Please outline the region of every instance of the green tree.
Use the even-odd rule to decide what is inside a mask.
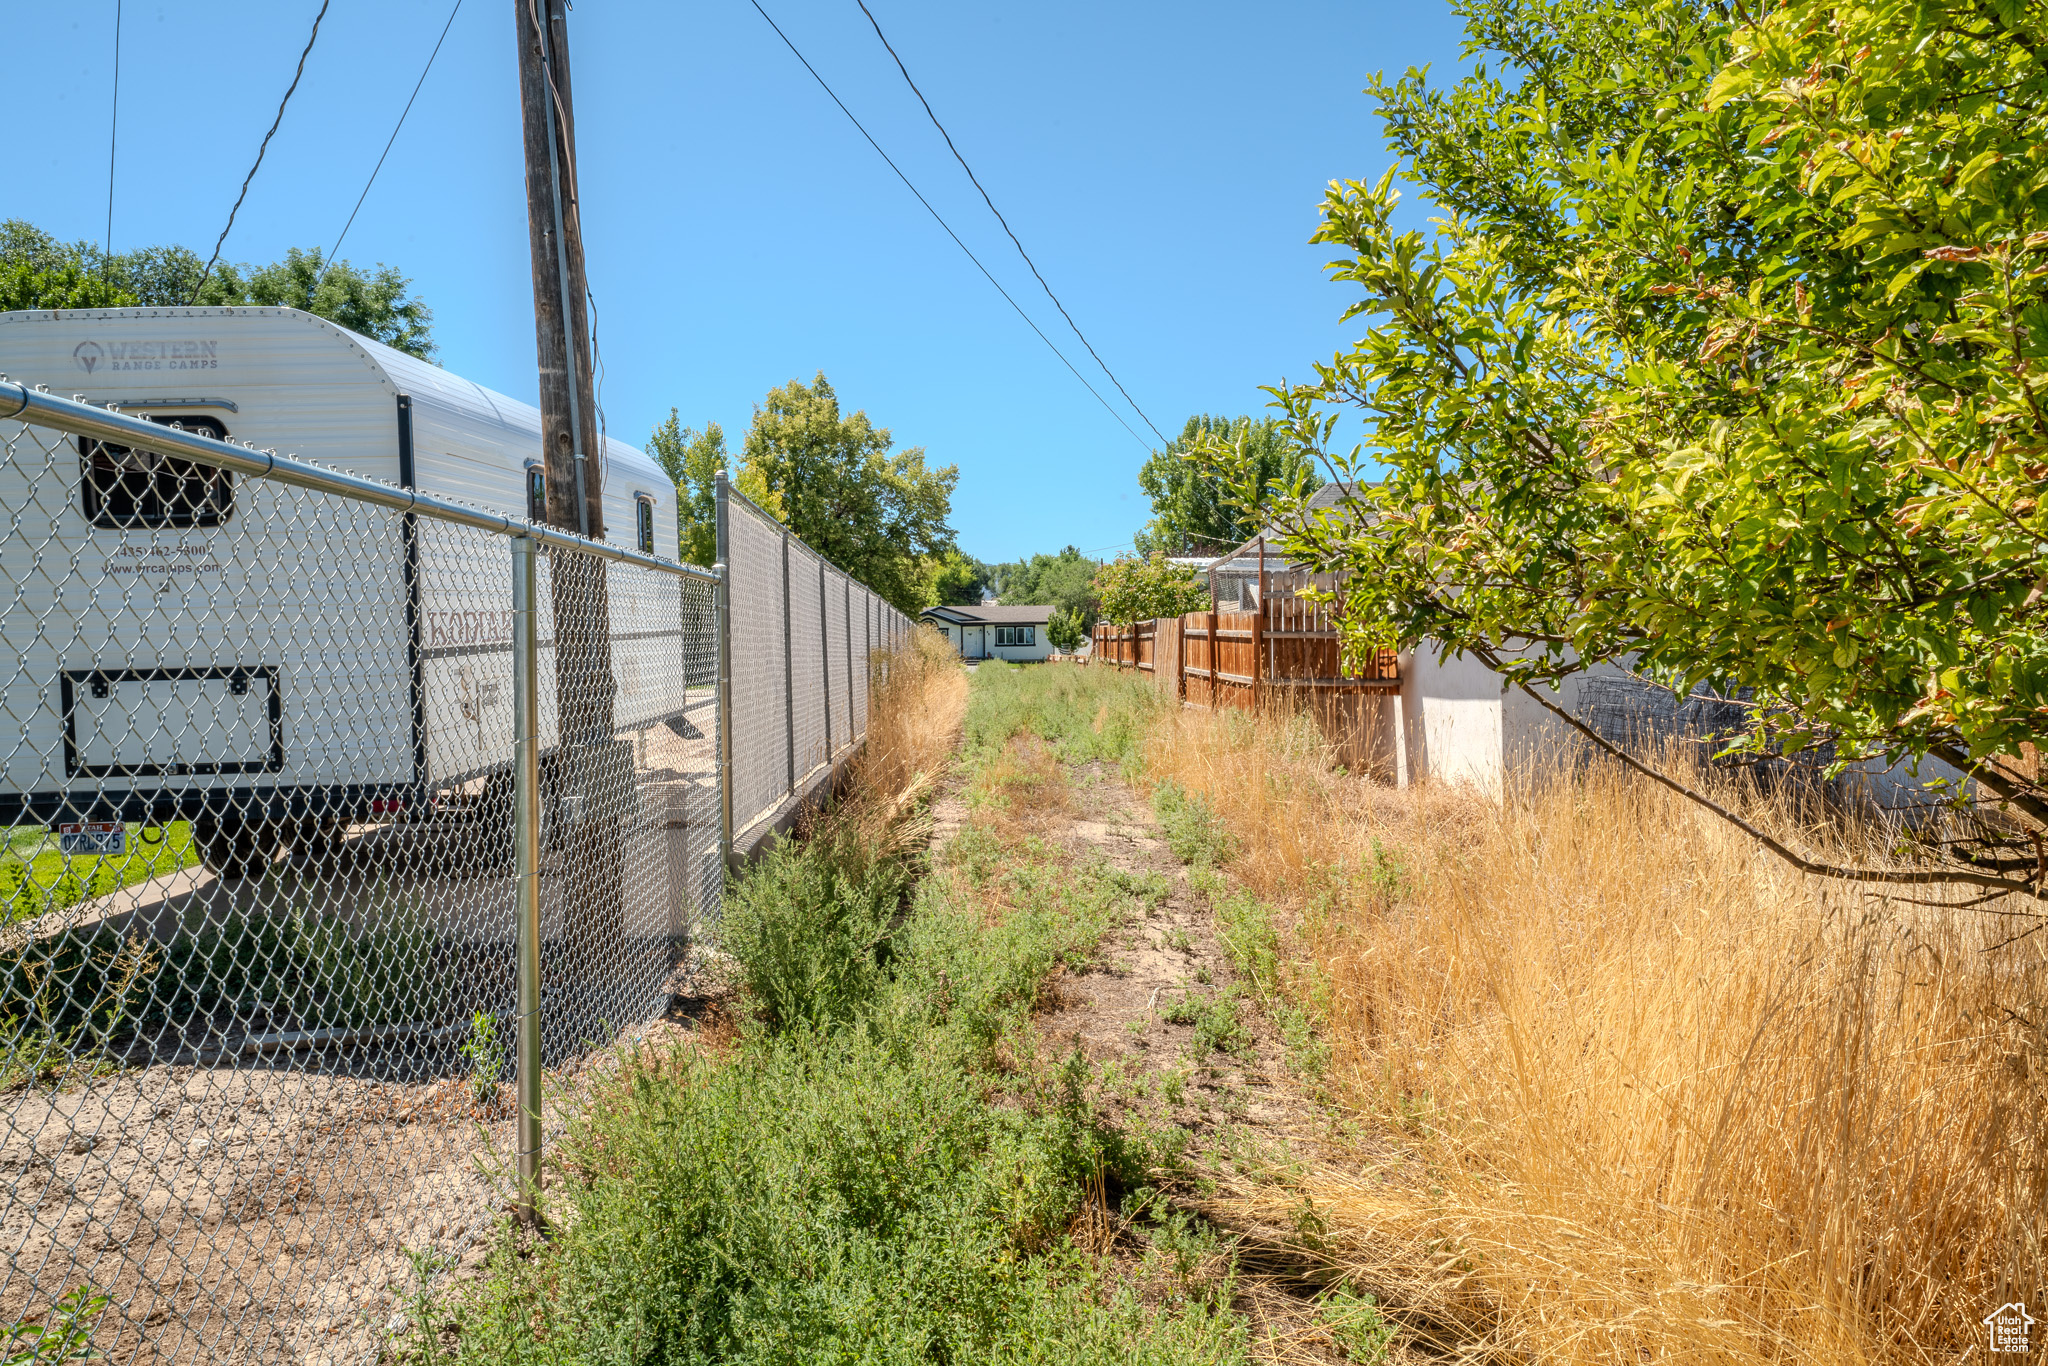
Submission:
[[[1223,554],[1259,533],[1270,498],[1311,492],[1320,485],[1312,450],[1295,442],[1291,429],[1278,419],[1197,415],[1188,418],[1180,437],[1150,456],[1139,471],[1139,485],[1151,502],[1154,516],[1134,539],[1140,558],[1156,552],[1171,555]],[[1250,505],[1239,502],[1213,468],[1185,457],[1196,448],[1221,444],[1232,447],[1241,469],[1256,475],[1259,493]]]
[[[1089,632],[1080,615],[1062,609],[1054,611],[1048,620],[1046,632],[1048,642],[1057,650],[1070,653],[1088,638]]]
[[[971,605],[980,603],[991,568],[955,549],[949,549],[925,560],[923,567],[925,583],[925,605]]]
[[[1162,552],[1141,559],[1122,559],[1104,567],[1097,576],[1101,617],[1119,625],[1163,617],[1173,617],[1210,608],[1210,596],[1207,586],[1193,568],[1170,564]]]
[[[863,411],[843,416],[835,392],[821,371],[810,386],[795,380],[770,392],[756,410],[744,444],[740,485],[814,549],[907,614],[916,615],[924,606],[923,560],[954,548],[949,499],[958,479],[957,466],[927,467],[924,450],[916,446],[891,455],[891,432],[873,426]]]
[[[320,250],[288,249],[285,259],[262,267],[221,262],[203,282],[204,260],[183,246],[150,247],[108,256],[91,242],[64,243],[21,219],[0,221],[0,308],[175,307],[191,303],[209,306],[291,306],[325,317],[348,329],[424,359],[432,359],[431,310],[407,293],[410,281],[391,266],[364,271],[341,259],[323,270]]]
[[[645,449],[676,487],[680,559],[685,562],[709,567],[716,562],[716,475],[727,467],[727,453],[722,426],[711,421],[700,431],[680,425],[678,411],[673,407],[667,420],[655,428]]]
[[[322,271],[322,253],[317,249],[306,251],[290,248],[284,260],[253,270],[245,266],[242,303],[293,307],[325,317],[350,330],[421,358],[431,358],[434,348],[431,338],[431,309],[406,295],[409,281],[394,268],[380,264],[372,270],[362,271],[341,259]]]
[[[1287,510],[1295,556],[1351,572],[1345,624],[1352,647],[1427,640],[1476,655],[1549,706],[1548,685],[1599,661],[1621,661],[1684,692],[1700,682],[1755,697],[1747,749],[1793,751],[1825,740],[1840,758],[1947,759],[2036,820],[2048,817],[2048,792],[1987,760],[2016,753],[2048,728],[2048,508],[2048,193],[2048,22],[2039,8],[1791,1],[1750,18],[1714,4],[1589,0],[1467,0],[1468,55],[1494,54],[1446,92],[1417,72],[1371,85],[1400,163],[1379,180],[1332,186],[1317,237],[1346,254],[1331,267],[1373,325],[1308,384],[1272,390],[1298,441],[1322,452],[1344,476],[1386,475],[1331,511]],[[1962,860],[1908,875],[2015,887],[2038,867],[2033,846],[1992,841],[1947,850]],[[1397,177],[1422,186],[1437,214],[1430,230],[1394,230]],[[1259,491],[1243,456],[1214,441],[1203,450],[1242,503]],[[1363,416],[1367,441],[1344,455],[1328,446],[1344,410]]]
[[[68,263],[42,269],[26,260],[0,258],[0,310],[99,308],[133,305],[136,300],[113,283],[99,276],[87,274],[76,265]]]
[[[1048,605],[1076,614],[1091,631],[1097,611],[1095,578],[1099,565],[1070,544],[1056,555],[1036,554],[1025,560],[997,565],[993,577],[999,601],[1005,605]]]

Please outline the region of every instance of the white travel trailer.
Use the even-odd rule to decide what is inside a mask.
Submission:
[[[23,437],[0,472],[0,501],[15,532],[0,538],[0,634],[15,661],[0,696],[11,743],[0,779],[0,822],[193,820],[209,865],[235,869],[276,840],[322,838],[371,814],[427,805],[439,794],[508,772],[512,751],[509,546],[499,538],[120,447]],[[543,488],[538,410],[306,313],[288,308],[139,308],[0,313],[0,374],[146,418],[454,498],[503,515],[532,516]],[[625,568],[608,576],[615,725],[622,731],[663,723],[686,731],[682,582],[653,570]],[[602,453],[602,511],[610,540],[673,557],[674,488],[643,452],[611,440]],[[554,694],[553,648],[543,644],[542,696]],[[553,708],[543,708],[543,748],[555,744]]]

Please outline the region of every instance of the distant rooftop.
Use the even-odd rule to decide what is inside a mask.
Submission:
[[[1007,606],[987,603],[979,605],[945,605],[925,609],[921,616],[925,618],[936,618],[960,624],[1045,624],[1056,609],[1050,605],[1025,605]]]

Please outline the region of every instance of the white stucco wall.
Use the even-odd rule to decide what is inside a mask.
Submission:
[[[1458,654],[1443,660],[1426,651],[1403,653],[1398,711],[1399,751],[1393,757],[1391,778],[1403,786],[1423,779],[1466,785],[1502,801],[1510,778],[1573,764],[1585,756],[1591,746],[1576,729],[1476,660]],[[1844,776],[1840,788],[1905,819],[1939,802],[1944,790],[1926,784],[1945,779],[1950,794],[1965,777],[1937,759],[1889,765],[1876,760],[1852,767]],[[1588,681],[1627,678],[1627,669],[1601,663],[1566,680],[1551,696],[1573,715],[1583,715]]]
[[[1426,779],[1470,786],[1497,800],[1504,799],[1508,776],[1544,766],[1570,762],[1584,742],[1572,727],[1476,659],[1458,653],[1443,659],[1426,650],[1404,652],[1401,661],[1401,742],[1397,780],[1405,784]],[[1581,677],[1575,675],[1553,694],[1568,711],[1578,707]],[[1618,676],[1624,672],[1612,665],[1596,665],[1588,674]]]
[[[1401,742],[1404,750],[1398,778],[1404,785],[1426,779],[1471,786],[1498,800],[1504,795],[1502,679],[1476,660],[1458,654],[1441,660],[1431,651],[1407,651],[1401,656]]]

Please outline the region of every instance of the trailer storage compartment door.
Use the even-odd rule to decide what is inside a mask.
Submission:
[[[275,668],[222,665],[215,668],[66,670],[62,678],[66,771],[70,778],[274,773],[283,767],[282,711]]]

